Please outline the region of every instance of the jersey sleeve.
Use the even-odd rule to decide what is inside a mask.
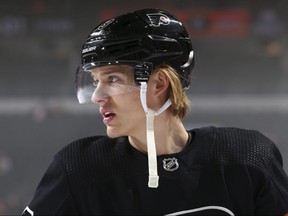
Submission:
[[[217,128],[213,143],[209,153],[209,161],[224,164],[236,164],[245,167],[249,170],[249,175],[250,181],[253,186],[254,194],[252,206],[254,215],[281,215],[283,216],[288,214],[288,178],[283,168],[283,162],[281,153],[275,143],[259,131],[234,128]],[[237,182],[231,182],[231,188],[237,188]]]
[[[267,173],[266,182],[257,198],[256,207],[255,212],[256,210],[256,215],[288,215],[288,178],[283,168],[283,163],[281,154],[279,150],[271,140],[271,149],[270,168]]]
[[[56,157],[54,159],[48,168],[41,181],[37,188],[33,198],[29,205],[25,208],[22,214],[23,216],[32,215],[77,215],[77,211],[72,197],[66,177],[62,169],[60,162],[59,162]]]

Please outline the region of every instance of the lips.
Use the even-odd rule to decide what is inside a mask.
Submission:
[[[100,111],[100,112],[103,117],[103,122],[106,126],[107,125],[113,120],[116,115],[115,113],[108,109],[102,108],[101,106]]]

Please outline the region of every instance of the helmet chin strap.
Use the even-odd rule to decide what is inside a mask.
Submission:
[[[141,103],[146,115],[146,132],[147,142],[148,160],[149,178],[148,183],[148,187],[153,188],[157,188],[159,184],[159,180],[157,164],[157,157],[155,140],[154,129],[154,117],[161,114],[164,111],[171,105],[171,101],[169,98],[162,107],[157,111],[155,111],[147,107],[146,95],[147,89],[147,83],[145,82],[141,82],[140,95]]]

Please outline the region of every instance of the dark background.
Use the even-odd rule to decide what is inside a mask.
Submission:
[[[287,125],[288,121],[288,46],[287,42],[288,2],[284,0],[169,0],[146,0],[142,2],[129,0],[60,0],[0,0],[0,175],[0,215],[19,215],[31,199],[37,185],[55,153],[75,139],[91,135],[104,134],[105,129],[94,105],[78,105],[74,90],[74,78],[76,68],[80,62],[81,47],[89,32],[102,20],[121,13],[147,7],[163,8],[176,14],[187,27],[192,39],[196,56],[196,63],[191,88],[187,91],[192,102],[191,110],[184,122],[188,129],[207,125],[240,127],[259,130],[274,141],[282,152],[285,170],[288,171]]]

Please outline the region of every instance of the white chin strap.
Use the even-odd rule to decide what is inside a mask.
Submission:
[[[171,104],[171,100],[169,98],[166,102],[158,111],[155,111],[147,107],[146,97],[147,87],[147,83],[145,82],[141,82],[140,97],[142,105],[146,115],[146,129],[147,143],[148,159],[149,179],[148,183],[148,187],[153,188],[157,188],[159,184],[159,179],[157,165],[157,157],[155,140],[154,131],[154,117],[160,114],[168,108]]]

